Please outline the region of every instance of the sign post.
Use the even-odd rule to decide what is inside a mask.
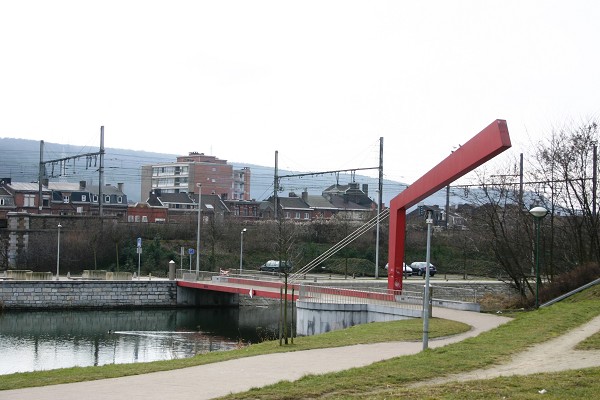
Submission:
[[[189,272],[192,272],[192,256],[194,255],[195,251],[193,248],[189,248],[188,250],[189,258]]]
[[[137,238],[137,245],[138,263],[138,281],[140,278],[140,267],[141,263],[142,245],[142,240],[141,238]]]

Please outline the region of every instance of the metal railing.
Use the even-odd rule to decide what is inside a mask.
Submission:
[[[478,294],[476,289],[465,288],[451,287],[439,286],[434,284],[429,286],[433,290],[432,297],[434,299],[446,300],[451,301],[473,303],[477,303],[478,299]]]
[[[423,292],[398,291],[382,288],[344,288],[301,284],[299,287],[299,295],[298,300],[302,301],[311,302],[342,304],[377,304],[414,309],[418,309],[422,308],[423,298]]]
[[[198,276],[196,276],[196,272],[192,270],[184,269],[176,269],[176,279],[180,280],[191,281],[211,281],[213,276],[219,276],[219,273],[210,271],[199,271]]]

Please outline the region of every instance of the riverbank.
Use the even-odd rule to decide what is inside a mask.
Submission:
[[[318,398],[326,395],[330,398],[436,398],[442,396],[452,399],[501,397],[506,394],[507,398],[522,397],[535,394],[542,389],[559,394],[557,398],[592,398],[600,389],[600,383],[597,379],[598,369],[547,375],[500,381],[478,381],[472,385],[453,383],[435,387],[409,388],[410,384],[419,381],[428,382],[435,378],[453,373],[471,371],[508,362],[513,355],[584,325],[600,314],[600,289],[580,294],[572,301],[564,301],[553,306],[535,311],[516,314],[515,319],[488,331],[470,331],[470,337],[464,341],[446,345],[443,349],[433,348],[434,341],[430,341],[431,350],[422,352],[419,341],[383,343],[380,348],[366,347],[365,356],[374,355],[385,358],[394,357],[394,353],[408,346],[417,347],[416,354],[393,358],[371,365],[367,368],[355,368],[337,373],[333,376],[311,375],[292,381],[295,371],[287,356],[278,364],[268,357],[260,358],[253,357],[265,352],[295,350],[298,345],[280,347],[270,342],[231,352],[209,355],[213,362],[219,359],[220,363],[207,366],[206,373],[196,367],[183,370],[110,380],[18,391],[0,392],[0,399],[59,398],[76,398],[90,389],[91,399],[109,397],[119,399],[138,395],[148,399],[164,398],[176,392],[183,398],[209,398],[231,392],[241,392],[227,397],[232,399],[253,398]],[[259,378],[245,383],[245,377],[263,371],[273,373],[264,379],[284,380],[276,385],[246,392],[251,387],[263,386]],[[308,357],[308,371],[318,368],[320,363],[341,365],[335,355],[330,353],[325,357]],[[249,357],[244,371],[229,369],[227,360],[232,355]],[[306,338],[308,342],[325,338],[344,338],[356,336],[348,331],[338,331],[315,337]],[[25,374],[24,380],[43,381],[47,378]],[[371,328],[371,324],[350,328],[352,333],[357,329]],[[340,360],[343,360],[343,352],[350,351],[348,347],[340,349]],[[71,377],[81,369],[67,372]],[[350,358],[360,360],[362,353]],[[470,319],[477,313],[466,313]],[[496,315],[487,315],[492,318],[503,318]],[[222,391],[217,394],[213,394],[213,389]],[[413,321],[396,321],[403,324]]]

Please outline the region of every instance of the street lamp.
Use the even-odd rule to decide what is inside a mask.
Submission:
[[[57,282],[59,279],[60,259],[60,234],[62,226],[61,224],[58,224],[57,229],[58,227],[57,242],[57,258],[56,277]]]
[[[243,238],[244,234],[247,230],[245,227],[241,232],[240,237],[241,235],[240,246],[240,259],[239,272],[241,276],[242,270],[243,252]]]
[[[201,200],[201,190],[202,184],[197,182],[196,186],[197,186],[199,190],[198,213],[197,232],[196,255],[196,278],[197,280],[199,275],[200,245],[200,237],[201,215],[201,205],[202,207]]]
[[[423,345],[422,349],[425,350],[428,348],[429,334],[429,320],[431,316],[430,313],[430,264],[431,242],[431,236],[433,221],[433,214],[432,210],[427,210],[426,218],[427,230],[426,260],[425,283],[423,301]]]
[[[543,207],[538,206],[533,208],[529,212],[534,218],[536,225],[536,252],[535,256],[536,280],[535,306],[536,310],[539,306],[539,288],[540,284],[539,261],[539,246],[540,226],[541,220],[548,214],[548,210]]]

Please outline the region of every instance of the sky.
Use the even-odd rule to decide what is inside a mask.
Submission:
[[[105,147],[185,155],[194,150],[233,162],[273,166],[277,150],[279,168],[303,172],[378,167],[380,138],[383,138],[384,178],[411,183],[496,119],[506,119],[515,154],[525,152],[559,126],[600,117],[600,1],[446,1],[199,1],[60,1],[0,1],[0,137],[29,139],[99,148],[100,127],[104,125]],[[364,173],[377,177],[376,169]]]

